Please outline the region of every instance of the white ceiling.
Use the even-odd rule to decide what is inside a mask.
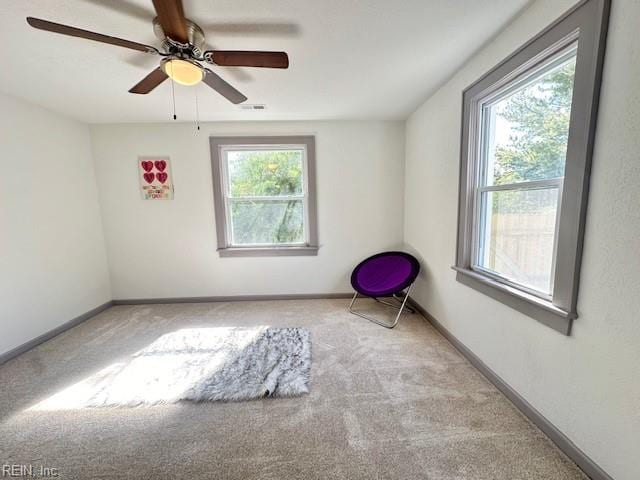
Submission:
[[[208,46],[223,49],[287,50],[290,58],[289,70],[212,68],[249,98],[248,103],[267,104],[265,112],[242,111],[202,84],[195,87],[176,86],[177,120],[187,121],[195,118],[195,91],[198,95],[200,120],[308,120],[331,119],[403,119],[441,84],[475,51],[496,33],[527,4],[529,0],[327,0],[183,0],[186,16],[204,28]],[[154,15],[150,0],[2,0],[0,7],[0,91],[24,99],[89,123],[120,122],[171,122],[171,84],[167,81],[147,96],[129,94],[127,90],[157,65],[157,57],[122,48],[36,30],[26,25],[25,16],[33,16],[131,40],[158,46],[150,25]]]

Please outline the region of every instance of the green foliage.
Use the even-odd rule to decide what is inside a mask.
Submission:
[[[231,213],[233,220],[234,241],[238,244],[267,244],[300,243],[304,240],[303,235],[302,202],[298,200],[292,200],[283,202],[263,201],[237,202],[232,203]]]
[[[239,152],[235,154],[229,165],[230,175],[230,195],[240,197],[251,196],[295,195],[302,193],[302,166],[301,153],[297,151],[258,151],[254,152]]]
[[[495,184],[506,184],[510,183],[562,177],[564,172],[575,67],[575,60],[566,64],[561,68],[541,78],[537,82],[513,95],[499,111],[498,115],[510,123],[512,130],[508,144],[497,147],[495,155]]]
[[[302,159],[300,151],[248,151],[246,152],[235,152],[229,162],[230,192],[232,197],[247,197],[299,195],[303,192],[302,177]],[[231,213],[233,222],[234,241],[238,244],[267,244],[300,243],[304,241],[303,233],[303,206],[301,200],[244,200],[232,203]]]
[[[553,72],[542,77],[533,84],[518,92],[496,106],[498,116],[507,121],[511,129],[508,143],[496,146],[494,172],[494,185],[501,185],[520,182],[564,177],[564,174],[575,68],[575,59]],[[555,208],[555,204],[550,199],[556,192],[533,192],[526,194],[515,191],[505,191],[498,195],[493,196],[493,212],[509,213],[540,212],[550,208]]]

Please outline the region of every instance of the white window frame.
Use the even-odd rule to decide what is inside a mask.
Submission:
[[[218,251],[221,256],[267,256],[290,255],[316,255],[318,250],[315,190],[315,139],[311,136],[299,137],[211,137],[212,170],[214,189],[214,199],[218,244]],[[236,151],[272,151],[276,150],[302,150],[302,184],[303,190],[300,195],[277,196],[256,196],[234,197],[229,192],[228,152]],[[299,243],[238,244],[233,242],[233,229],[231,211],[231,204],[235,202],[252,201],[285,201],[288,200],[301,200],[303,207],[304,240]]]
[[[524,65],[521,72],[517,76],[493,85],[474,99],[471,115],[476,115],[475,123],[474,142],[478,146],[470,152],[478,158],[469,160],[478,166],[475,174],[473,223],[471,269],[498,281],[551,302],[553,294],[544,292],[522,283],[517,282],[480,264],[483,247],[487,241],[485,228],[487,221],[483,219],[483,208],[482,195],[491,192],[553,189],[558,188],[558,202],[556,208],[556,222],[554,234],[553,262],[551,272],[551,293],[553,289],[555,264],[563,184],[564,177],[496,185],[488,185],[488,176],[491,175],[489,161],[488,140],[491,134],[491,129],[488,108],[514,93],[535,82],[543,76],[568,60],[576,56],[578,32],[575,32],[547,52],[544,59],[536,58]]]
[[[463,94],[458,229],[455,269],[457,280],[565,334],[570,334],[572,323],[578,316],[577,307],[579,278],[595,130],[610,5],[610,0],[583,0],[546,29],[466,89]],[[544,69],[571,56],[575,48],[576,63],[564,178],[488,187],[481,176],[486,172],[486,154],[480,150],[484,143],[482,137],[483,107],[538,78]],[[478,256],[481,192],[488,191],[541,188],[552,188],[559,187],[559,203],[556,215],[556,229],[553,260],[552,287],[550,294],[522,285],[479,265]]]

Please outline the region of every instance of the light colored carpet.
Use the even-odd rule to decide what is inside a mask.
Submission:
[[[115,307],[0,367],[0,463],[33,464],[59,468],[60,478],[73,479],[315,479],[423,479],[446,480],[583,479],[587,478],[534,426],[418,314],[403,316],[397,329],[387,330],[346,312],[348,300],[309,300],[297,301],[213,303]],[[54,395],[149,346],[160,337],[185,328],[254,327],[258,326],[308,328],[314,345],[309,394],[301,397],[232,403],[181,403],[142,408],[80,408],[68,410],[33,409]],[[369,302],[366,308],[382,308]]]

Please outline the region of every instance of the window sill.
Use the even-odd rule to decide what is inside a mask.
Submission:
[[[572,322],[578,315],[574,312],[566,311],[552,304],[551,302],[522,291],[483,275],[470,269],[454,266],[451,268],[457,272],[456,280],[465,285],[487,295],[500,302],[566,335],[570,334]]]
[[[319,248],[318,246],[289,246],[285,247],[236,247],[218,248],[219,257],[254,257],[287,256],[316,256]]]

